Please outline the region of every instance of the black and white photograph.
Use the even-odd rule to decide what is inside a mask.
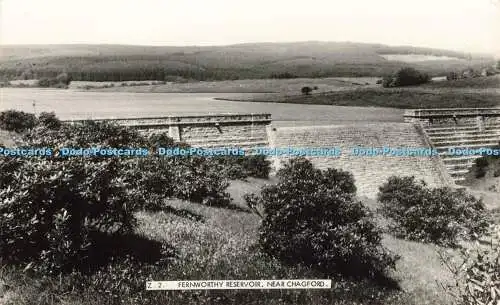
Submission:
[[[500,1],[492,0],[288,0],[141,0],[0,0],[0,305],[438,305],[500,305]]]

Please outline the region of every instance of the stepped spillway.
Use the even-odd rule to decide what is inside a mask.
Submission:
[[[433,147],[437,150],[448,173],[455,183],[459,183],[464,180],[466,175],[470,170],[476,159],[482,156],[478,154],[468,155],[449,154],[450,150],[465,149],[493,148],[499,146],[500,140],[500,108],[461,108],[459,109],[430,109],[410,110],[405,113],[405,120],[413,122],[422,129]]]

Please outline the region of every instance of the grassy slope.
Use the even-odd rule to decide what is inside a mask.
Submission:
[[[500,75],[493,75],[495,76],[473,78],[450,81],[434,82],[420,86],[423,88],[473,88],[477,89],[496,88],[500,88]]]
[[[500,75],[461,80],[430,83],[425,85],[400,88],[383,88],[370,83],[363,85],[355,85],[330,91],[328,87],[323,91],[306,96],[297,93],[297,90],[289,91],[289,95],[283,94],[267,94],[243,97],[235,100],[261,102],[328,105],[345,106],[410,108],[442,108],[465,107],[494,107],[500,105]],[[305,86],[310,84],[304,81]]]
[[[200,71],[218,71],[226,77],[235,76],[241,78],[268,78],[273,73],[289,73],[303,77],[322,76],[378,76],[390,73],[402,66],[414,66],[433,74],[441,74],[446,71],[466,68],[470,66],[479,67],[492,64],[492,59],[478,56],[468,60],[464,54],[451,51],[409,47],[393,47],[375,44],[336,42],[302,42],[298,43],[273,43],[245,44],[215,47],[160,47],[104,45],[9,46],[0,47],[0,70],[11,69],[23,71],[30,68],[36,71],[71,71],[83,67],[87,70],[117,71],[123,68],[143,68],[162,67],[169,71],[181,70]],[[404,54],[411,53],[433,55],[444,55],[459,58],[456,60],[443,62],[439,64],[433,61],[420,62],[416,64],[408,64],[384,59],[379,55],[393,53]]]
[[[243,211],[213,208],[174,199],[168,204],[176,209],[199,215],[204,219],[201,223],[170,214],[142,212],[138,214],[140,222],[139,232],[153,239],[166,241],[177,249],[179,257],[169,272],[169,277],[157,280],[202,279],[246,279],[269,278],[273,276],[294,278],[314,278],[315,276],[306,269],[287,267],[252,260],[249,248],[256,241],[260,219],[255,215]],[[383,243],[392,251],[402,257],[397,266],[397,270],[392,276],[399,281],[404,292],[395,299],[385,304],[404,305],[445,304],[449,299],[438,286],[436,281],[447,283],[451,280],[450,274],[441,264],[438,258],[435,246],[397,239],[385,233]],[[0,269],[0,278],[6,282],[15,281],[7,295],[16,304],[57,304],[46,301],[57,287],[57,282],[50,288],[37,286],[25,278],[26,283],[16,282],[14,272],[7,269]],[[263,291],[229,291],[222,293],[205,293],[215,297],[223,294],[231,298],[239,299],[242,304],[285,304],[279,292]],[[336,304],[351,305],[360,304],[353,301],[332,301],[337,296],[332,292],[307,291],[300,297],[294,294],[296,298],[293,304]],[[229,189],[236,204],[243,208],[242,194],[257,191],[261,185],[272,182],[265,180],[251,179],[247,182],[234,182]],[[63,297],[63,304],[74,305],[96,305],[102,303],[90,294],[76,297]],[[180,292],[167,293],[153,292],[162,304],[183,304]],[[376,202],[365,198],[364,203],[374,211],[378,206]],[[342,291],[346,295],[355,295],[354,291]],[[218,304],[217,300],[213,300],[210,304]],[[278,271],[281,275],[273,274]]]
[[[286,97],[271,94],[265,95],[258,95],[240,100],[243,101],[249,101],[279,103],[307,104],[346,106],[376,107],[411,108],[443,108],[466,107],[492,107],[500,105],[500,97],[498,94],[478,92],[468,92],[444,90],[395,89],[372,88],[362,88],[353,90],[346,90],[323,93],[304,96],[299,95]]]

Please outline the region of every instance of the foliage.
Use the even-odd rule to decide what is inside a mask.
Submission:
[[[354,276],[375,278],[385,273],[386,269],[394,266],[396,259],[381,246],[381,234],[371,219],[371,215],[361,202],[355,199],[354,179],[350,173],[332,169],[324,171],[314,168],[310,161],[303,158],[293,159],[280,170],[277,175],[279,182],[275,185],[263,187],[260,195],[246,196],[249,206],[263,206],[265,216],[260,231],[260,245],[265,253],[289,263],[311,266],[329,275],[340,273]]]
[[[379,188],[378,199],[382,204],[381,213],[393,221],[389,228],[396,235],[410,240],[435,243],[441,245],[456,245],[458,238],[476,238],[485,232],[488,223],[483,202],[461,189],[453,189],[446,187],[429,189],[424,181],[416,182],[414,177],[399,177],[393,176]]]
[[[2,165],[0,192],[0,229],[0,256],[10,261],[31,262],[34,268],[38,268],[46,272],[67,271],[81,264],[92,244],[88,237],[89,232],[93,230],[104,232],[126,233],[131,231],[135,223],[132,211],[127,205],[128,201],[126,185],[120,177],[120,167],[116,160],[107,160],[97,163],[87,162],[83,159],[77,158],[68,159],[64,162],[54,162],[43,158],[15,159],[2,158],[0,161]]]
[[[173,170],[172,175],[172,180],[176,182],[174,192],[176,198],[184,199],[209,205],[223,206],[230,203],[230,195],[225,191],[229,185],[227,178],[221,175],[217,167],[215,167],[204,157],[190,156],[178,157],[169,159],[170,166]]]
[[[472,178],[472,172],[476,179],[483,178],[487,176],[490,177],[490,172],[493,177],[498,177],[498,173],[500,172],[500,157],[493,155],[484,155],[479,158],[475,159],[474,164],[469,174],[470,178]],[[491,149],[500,149],[500,146],[496,146]]]
[[[83,147],[94,147],[92,146],[103,147],[121,148],[130,147],[145,147],[148,143],[146,139],[140,135],[137,131],[117,125],[113,123],[105,122],[98,122],[90,120],[71,124],[71,123],[64,124],[58,129],[51,129],[46,126],[38,126],[29,134],[25,134],[24,139],[33,146],[37,146],[41,147],[45,146],[57,149],[64,147],[72,147],[76,148]]]
[[[268,178],[271,170],[271,162],[267,160],[265,156],[261,155],[257,155],[253,156],[252,155],[248,156],[219,156],[215,157],[210,160],[220,167],[220,174],[230,179],[243,179],[248,177],[263,178]]]
[[[50,129],[57,129],[61,127],[62,123],[57,117],[54,112],[41,112],[38,118],[38,124],[40,124]]]
[[[72,157],[55,154],[47,157],[17,158],[1,158],[0,163],[0,247],[0,256],[9,261],[24,263],[31,262],[30,267],[43,273],[64,272],[88,265],[90,254],[98,252],[91,236],[92,232],[120,234],[130,233],[135,223],[134,211],[143,209],[156,211],[165,208],[164,199],[173,196],[210,205],[223,205],[230,202],[229,194],[225,191],[229,183],[220,175],[219,168],[203,157],[167,158],[152,154],[145,157],[86,156]],[[140,148],[149,149],[158,145],[175,145],[174,141],[166,136],[143,137],[137,131],[111,123],[88,121],[71,124],[65,123],[56,128],[57,118],[52,114],[43,114],[38,126],[23,137],[27,147],[52,147],[57,151],[63,148],[97,147],[106,148]]]
[[[481,178],[485,176],[486,174],[486,169],[488,168],[489,164],[488,158],[484,157],[482,157],[475,160],[475,169],[476,169],[475,173],[475,177],[477,178]]]
[[[314,89],[308,86],[305,86],[301,88],[301,90],[302,94],[307,95],[309,95],[313,90]]]
[[[454,276],[454,285],[441,284],[442,288],[447,292],[454,297],[457,305],[469,305],[500,304],[500,233],[498,225],[495,233],[494,231],[488,246],[477,244],[474,249],[460,249],[460,262],[455,262],[452,257],[443,252],[439,253],[441,261]]]
[[[145,157],[120,157],[123,167],[123,179],[128,183],[130,196],[133,200],[133,206],[137,209],[151,209],[156,210],[162,207],[164,199],[171,196],[202,203],[223,205],[229,203],[229,196],[225,191],[228,185],[226,179],[220,175],[219,167],[210,162],[207,158],[199,157],[165,157],[151,154]],[[60,149],[64,147],[110,147],[115,148],[140,147],[151,150],[161,147],[169,147],[174,146],[187,147],[186,144],[176,142],[167,136],[158,134],[145,138],[134,130],[106,122],[85,121],[80,123],[63,125],[59,130],[49,130],[43,127],[37,128],[25,138],[37,146],[50,146]],[[91,158],[95,163],[104,158],[114,158],[112,157]]]
[[[11,131],[22,132],[32,128],[37,124],[37,117],[33,114],[15,110],[7,110],[0,113],[0,129]]]
[[[409,67],[404,67],[406,68],[402,68],[392,75],[386,76],[383,81],[383,87],[399,87],[423,84],[429,82],[431,79],[429,75],[421,72],[413,68]]]
[[[38,86],[43,87],[68,88],[66,87],[71,83],[72,77],[66,73],[61,73],[59,74],[58,74],[54,77],[44,77],[40,78],[38,82]]]
[[[275,79],[290,79],[297,78],[297,76],[291,73],[287,72],[282,72],[284,73],[272,73],[270,76],[270,78]]]

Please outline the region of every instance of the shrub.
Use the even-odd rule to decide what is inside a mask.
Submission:
[[[57,130],[50,129],[43,125],[33,129],[31,133],[25,135],[24,139],[33,146],[37,146],[41,147],[46,146],[57,148],[66,147],[90,147],[94,146],[120,148],[131,147],[147,147],[147,139],[142,136],[135,130],[107,122],[85,121],[72,124],[64,124]]]
[[[498,156],[483,156],[481,157],[476,159],[474,163],[475,166],[473,167],[475,176],[477,178],[481,178],[485,177],[488,172],[492,172],[494,177],[496,177],[500,176],[500,163],[497,161],[500,160]],[[495,147],[496,150],[500,147]]]
[[[57,117],[54,112],[41,112],[38,118],[38,123],[50,129],[56,129],[60,128],[62,124],[60,120]]]
[[[150,156],[136,160],[129,160],[128,165],[127,181],[130,185],[129,195],[133,210],[142,210],[157,211],[165,208],[164,200],[174,195],[175,186],[180,182],[173,180],[173,170],[170,163],[164,158],[157,156]]]
[[[309,95],[313,90],[312,88],[308,86],[305,86],[301,88],[301,93],[305,95]]]
[[[42,78],[41,77],[38,81],[38,86],[46,88],[50,87],[59,88],[67,88],[68,86],[71,82],[71,77],[66,73],[60,73],[56,77],[46,78],[48,77]],[[88,89],[90,88],[85,88]]]
[[[228,186],[228,182],[220,173],[220,169],[206,158],[200,157],[167,157],[151,155],[143,158],[135,157],[120,157],[123,167],[122,177],[128,185],[130,197],[134,199],[133,205],[135,209],[157,209],[161,207],[164,198],[172,196],[179,198],[207,204],[226,205],[229,201],[229,195],[224,191]],[[116,148],[139,147],[154,149],[158,147],[181,146],[186,147],[184,143],[177,143],[167,136],[159,134],[145,138],[135,130],[107,122],[84,121],[80,123],[70,124],[64,124],[59,130],[50,130],[42,126],[34,129],[31,133],[26,135],[25,139],[33,146],[42,147],[53,147],[57,149],[64,147],[109,147]],[[88,162],[97,162],[102,159],[111,159],[115,157],[100,157],[98,158],[90,158]]]
[[[454,297],[456,305],[466,305],[500,304],[500,231],[493,233],[492,239],[487,247],[478,245],[475,249],[460,249],[460,262],[455,262],[451,256],[440,251],[440,259],[442,264],[446,266],[453,275],[454,279],[454,285],[441,284],[445,291]]]
[[[406,67],[399,70],[394,74],[383,79],[383,87],[398,87],[405,86],[418,85],[426,83],[430,81],[430,76],[415,69],[410,67]]]
[[[276,185],[266,186],[262,189],[260,197],[256,195],[246,196],[249,206],[263,206],[265,215],[260,230],[259,242],[264,252],[289,263],[311,266],[324,273],[330,275],[337,273],[348,274],[353,276],[374,278],[383,275],[387,268],[395,266],[396,258],[392,256],[382,247],[380,232],[371,219],[371,215],[361,202],[355,199],[355,190],[353,177],[350,173],[334,170],[323,171],[314,168],[310,162],[302,157],[290,161],[277,174],[279,181]]]
[[[499,168],[495,170],[493,174],[494,177],[499,177],[500,175],[500,168]]]
[[[267,160],[265,156],[261,155],[257,155],[253,156],[251,155],[249,156],[225,156],[215,157],[211,159],[216,165],[220,167],[221,176],[222,175],[226,176],[229,179],[243,179],[248,177],[263,178],[268,178],[271,170],[271,162]]]
[[[47,273],[58,271],[68,271],[82,264],[92,244],[88,237],[90,231],[122,233],[131,232],[135,223],[132,211],[127,205],[128,201],[126,186],[120,178],[120,166],[116,159],[92,163],[80,158],[69,159],[64,162],[54,162],[50,160],[38,158],[8,160],[2,157],[0,167],[5,170],[1,172],[0,199],[3,203],[0,207],[0,256],[8,261],[31,262],[34,268]]]
[[[0,113],[0,129],[9,130],[7,131],[23,132],[34,127],[37,121],[35,114],[28,113],[21,111],[11,110],[7,110]]]
[[[41,87],[49,87],[54,84],[53,83],[49,78],[40,78],[38,81],[38,86]]]
[[[441,245],[456,245],[458,237],[475,238],[485,232],[488,223],[486,217],[484,203],[461,189],[456,190],[446,187],[429,189],[424,181],[416,182],[414,177],[398,177],[392,176],[379,189],[378,199],[382,204],[381,213],[393,221],[389,228],[396,235],[410,240],[435,243]]]
[[[71,82],[71,77],[66,73],[60,73],[60,74],[56,76],[55,81],[56,82],[60,84],[62,84],[68,86]]]
[[[172,170],[172,180],[176,182],[173,193],[175,197],[201,203],[208,205],[223,206],[230,203],[230,195],[225,191],[229,185],[227,178],[220,174],[218,168],[213,166],[205,157],[191,156],[182,157],[168,158],[169,163]]]

